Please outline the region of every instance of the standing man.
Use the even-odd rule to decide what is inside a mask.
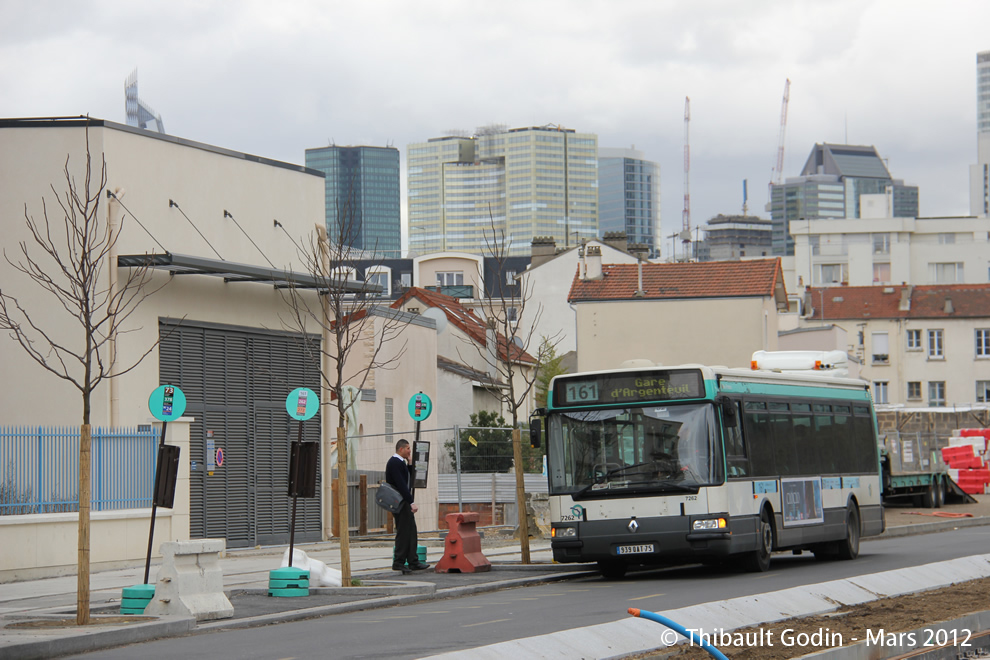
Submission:
[[[414,502],[412,483],[411,446],[408,440],[400,439],[396,445],[396,453],[387,461],[385,480],[403,496],[404,504],[399,513],[395,514],[396,532],[392,569],[407,574],[415,570],[424,570],[429,568],[429,564],[420,562],[418,558],[418,549],[417,528],[414,514],[418,511],[418,507]]]

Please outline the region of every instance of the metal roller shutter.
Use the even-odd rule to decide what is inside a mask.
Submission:
[[[285,398],[294,387],[309,387],[319,392],[318,339],[314,339],[314,355],[309,355],[300,337],[238,328],[160,321],[160,360],[161,382],[176,384],[187,394],[187,414],[196,418],[191,427],[190,537],[194,538],[226,538],[228,547],[288,544],[292,502],[287,493],[289,443],[296,438],[297,429],[284,410]],[[300,500],[297,512],[296,540],[302,542],[321,539],[320,500],[316,498]],[[206,454],[209,444],[224,449],[224,464],[208,475]],[[305,440],[320,440],[320,414],[303,424]]]

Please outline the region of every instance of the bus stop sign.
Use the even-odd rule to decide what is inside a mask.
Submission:
[[[432,411],[432,402],[428,395],[421,392],[411,397],[408,407],[409,413],[412,419],[418,422],[423,421],[429,417]]]

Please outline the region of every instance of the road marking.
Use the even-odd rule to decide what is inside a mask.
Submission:
[[[653,598],[665,595],[663,593],[659,593],[657,594],[649,595],[640,597],[632,598],[628,599],[631,601],[634,601],[652,598]]]
[[[383,617],[386,619],[408,619],[417,618],[418,615],[393,615],[395,616]]]
[[[486,622],[482,622],[471,624],[467,624],[461,626],[463,627],[471,627],[483,625],[488,625],[496,623],[509,621],[512,619],[499,619],[495,620]]]

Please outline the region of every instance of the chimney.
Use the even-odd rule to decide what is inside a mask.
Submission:
[[[554,237],[542,236],[534,236],[531,243],[531,262],[530,267],[534,268],[554,258],[556,254],[556,245]]]
[[[647,260],[649,256],[649,247],[647,244],[639,243],[628,244],[627,250],[629,254],[635,257],[639,260]]]
[[[585,248],[585,259],[586,263],[584,280],[599,280],[603,278],[602,269],[602,264],[601,247],[598,245],[587,245]]]
[[[910,311],[911,305],[911,298],[913,287],[914,286],[908,285],[901,288],[901,296],[899,304],[899,311]]]
[[[628,252],[627,236],[625,232],[619,231],[613,232],[605,232],[603,238],[603,242],[611,247],[624,252]]]

